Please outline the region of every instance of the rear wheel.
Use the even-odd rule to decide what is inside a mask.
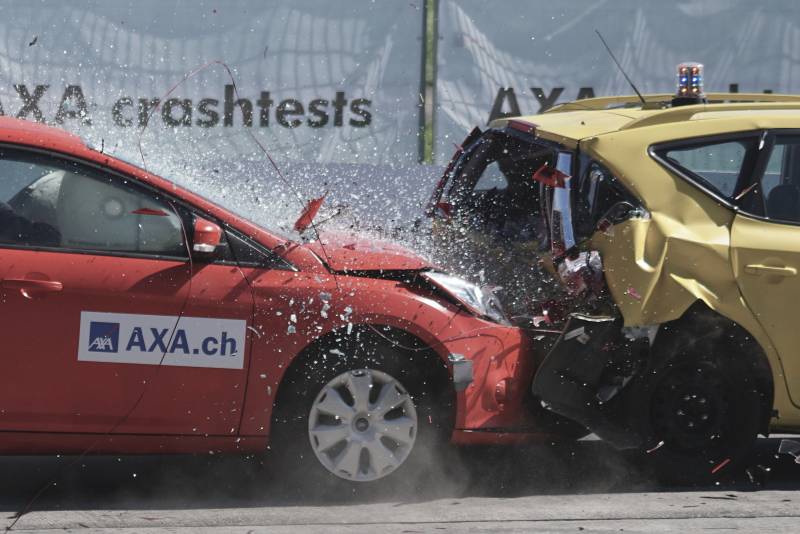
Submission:
[[[705,484],[732,477],[743,467],[754,447],[761,423],[762,393],[748,374],[749,356],[735,350],[721,339],[711,340],[707,338],[686,344],[668,343],[656,348],[653,365],[639,382],[634,398],[645,401],[638,404],[639,418],[647,436],[647,451],[642,453],[647,465],[653,468],[662,481],[673,484]]]

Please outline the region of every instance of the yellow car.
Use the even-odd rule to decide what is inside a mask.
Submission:
[[[449,252],[451,265],[488,266],[479,273],[486,283],[503,284],[516,319],[540,344],[536,374],[525,387],[535,402],[574,420],[620,448],[638,449],[668,481],[703,481],[729,475],[745,467],[758,434],[800,431],[800,100],[800,96],[765,94],[703,94],[690,84],[677,93],[588,99],[563,104],[539,115],[495,120],[486,131],[474,130],[458,150],[434,194],[429,210],[440,248]]]

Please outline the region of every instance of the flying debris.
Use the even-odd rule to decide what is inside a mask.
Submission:
[[[298,232],[303,233],[307,228],[313,224],[313,221],[322,205],[328,193],[327,192],[318,198],[309,200],[298,219],[295,222],[293,227]]]

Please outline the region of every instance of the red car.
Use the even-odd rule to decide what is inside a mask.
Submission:
[[[353,482],[375,481],[414,461],[424,439],[451,441],[459,444],[516,442],[546,435],[549,431],[526,405],[534,364],[528,339],[520,329],[509,326],[490,293],[440,271],[404,249],[383,243],[329,236],[306,245],[268,231],[164,179],[86,146],[78,137],[38,124],[0,117],[0,338],[3,342],[0,375],[0,454],[264,452],[269,442],[283,465],[298,466]]]

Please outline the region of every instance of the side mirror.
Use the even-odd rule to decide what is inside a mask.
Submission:
[[[203,257],[212,257],[215,253],[222,240],[222,230],[220,226],[207,220],[197,217],[194,222],[193,237],[193,245],[192,249],[194,254]]]

